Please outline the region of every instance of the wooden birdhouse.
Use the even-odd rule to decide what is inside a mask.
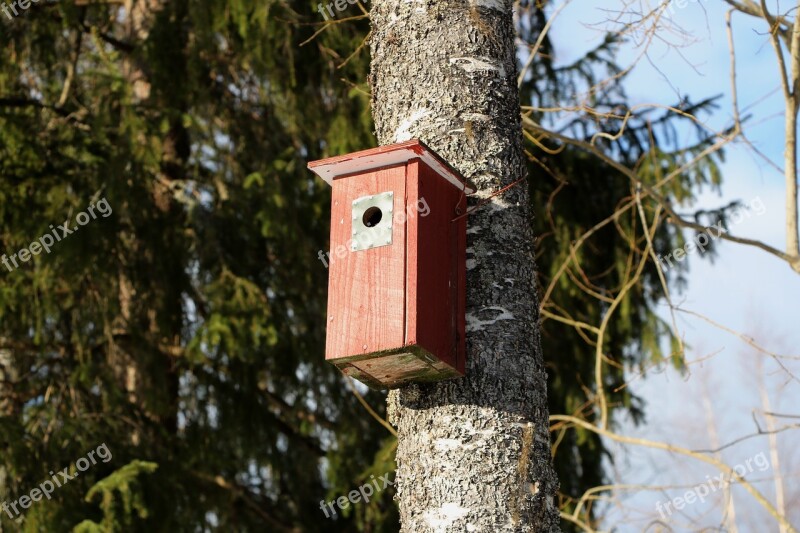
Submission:
[[[466,195],[475,191],[462,176],[421,141],[411,141],[312,162],[307,166],[332,187],[332,213],[329,254],[320,252],[319,258],[329,270],[326,358],[344,373],[374,388],[393,388],[409,382],[436,381],[465,375],[465,317],[466,227]]]

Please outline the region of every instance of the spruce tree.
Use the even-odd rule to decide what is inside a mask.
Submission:
[[[2,528],[27,531],[97,530],[394,531],[399,526],[391,489],[370,505],[355,506],[328,520],[319,505],[393,469],[396,440],[369,416],[335,370],[323,362],[326,270],[316,257],[327,245],[329,190],[304,169],[309,160],[375,146],[370,106],[368,21],[356,4],[326,27],[316,4],[218,0],[35,4],[11,19],[0,16],[0,254],[14,255],[65,222],[105,200],[111,209],[16,268],[0,267],[0,502],[15,500],[105,442],[114,459],[96,465],[27,510],[21,523],[0,514]],[[557,198],[559,236],[547,247],[552,227],[543,215],[534,219],[534,233],[541,236],[538,266],[544,283],[574,235],[631,190],[595,161],[568,149],[552,161],[570,183]],[[542,339],[550,376],[550,411],[571,412],[586,399],[576,370],[589,364],[575,332],[545,321]],[[547,54],[536,58],[521,88],[522,105],[551,103],[598,66],[607,66],[608,56],[591,54],[570,68],[556,68]],[[655,295],[646,288],[630,296],[628,320],[615,327],[610,353],[627,353],[634,362],[655,351],[661,327],[652,311]],[[575,496],[602,478],[600,442],[590,436],[562,443],[555,459],[564,494]],[[531,209],[539,214],[557,183],[530,162]],[[517,31],[531,43],[546,20],[542,8],[525,3]],[[649,149],[642,123],[636,136],[606,147],[617,158],[631,157]],[[599,273],[622,260],[622,243],[604,239],[594,260]],[[597,312],[592,302],[560,285],[553,297],[588,315]],[[675,181],[675,197],[687,197],[710,173]],[[365,398],[383,416],[383,394],[371,391]],[[622,394],[620,410],[636,412],[636,400]],[[580,118],[573,127],[595,128],[590,119]],[[607,100],[625,101],[615,85]],[[657,139],[667,160],[670,139]],[[670,249],[676,236],[663,234],[663,246]],[[601,190],[602,202],[585,200]],[[546,158],[528,145],[529,155]]]

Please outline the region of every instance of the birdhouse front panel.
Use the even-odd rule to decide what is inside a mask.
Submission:
[[[417,140],[314,162],[308,166],[332,185],[332,201],[326,358],[345,373],[375,388],[393,388],[409,382],[434,381],[461,376],[465,369],[465,280],[466,219],[460,216],[466,208],[466,194],[473,191],[460,175],[421,142]]]
[[[404,345],[405,320],[406,224],[391,224],[394,213],[405,211],[405,166],[396,166],[337,180],[332,191],[331,249],[327,325],[327,358],[334,360],[343,356],[387,351]],[[388,202],[392,209],[386,209],[387,199],[374,198],[381,194],[392,197]],[[391,240],[387,244],[386,229]]]

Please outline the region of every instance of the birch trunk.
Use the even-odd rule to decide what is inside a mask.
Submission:
[[[554,499],[558,484],[551,466],[545,375],[539,337],[539,321],[535,279],[534,248],[527,188],[525,182],[498,196],[469,217],[467,272],[467,378],[430,385],[413,385],[389,394],[389,416],[399,433],[397,483],[402,532],[447,531],[558,531],[558,513]],[[478,186],[477,198],[485,197],[525,175],[521,138],[521,120],[517,86],[512,3],[507,0],[478,0],[478,5],[447,0],[439,2],[374,0],[372,7],[372,103],[377,135],[383,145],[419,137]]]
[[[19,375],[13,360],[12,352],[4,348],[0,347],[0,417],[8,417],[15,416],[16,407],[18,404],[13,394],[13,386],[19,379]],[[0,465],[0,503],[10,500],[10,491],[8,486],[9,476],[8,471],[4,465]],[[0,337],[0,346],[7,344],[5,339]],[[0,533],[4,530],[0,522]]]

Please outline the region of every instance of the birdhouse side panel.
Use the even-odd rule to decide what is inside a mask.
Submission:
[[[457,278],[456,322],[457,326],[456,361],[456,371],[463,376],[466,372],[466,288],[467,282],[466,277],[467,219],[469,218],[465,216],[452,223],[456,232],[458,242],[457,247],[457,254],[455,258],[456,264],[455,269]],[[460,213],[465,213],[468,208],[466,198],[461,198],[460,203]]]
[[[417,217],[408,221],[408,297],[409,307],[407,344],[420,346],[435,356],[444,366],[437,364],[443,371],[453,369],[462,375],[464,371],[463,350],[464,308],[465,231],[465,218],[452,222],[465,209],[466,201],[465,195],[422,162],[409,162],[408,185],[409,203],[424,207],[417,210]]]
[[[340,178],[333,181],[332,194],[331,246],[327,326],[326,359],[331,360],[396,349],[403,346],[405,331],[405,318],[406,225],[396,220],[397,213],[404,213],[406,197],[406,171],[405,164],[369,172]]]

